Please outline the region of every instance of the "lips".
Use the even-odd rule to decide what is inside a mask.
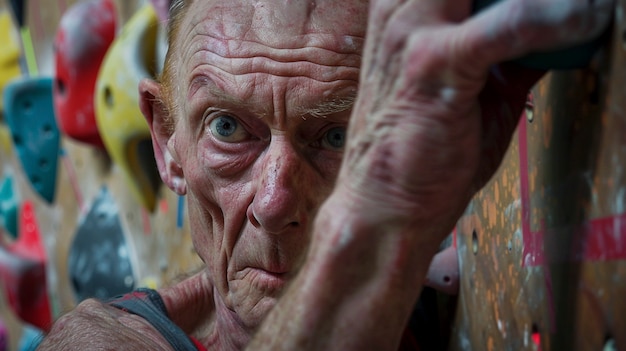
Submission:
[[[278,291],[282,289],[286,284],[290,278],[290,273],[282,271],[272,271],[264,269],[258,268],[248,267],[241,273],[245,274],[243,279],[248,281],[254,286],[261,290],[272,291]]]

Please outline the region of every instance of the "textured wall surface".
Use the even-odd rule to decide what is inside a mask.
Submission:
[[[606,45],[587,69],[549,73],[535,88],[507,156],[497,175],[474,199],[457,226],[459,257],[461,264],[461,289],[452,336],[451,350],[626,350],[626,260],[625,193],[626,185],[626,103],[624,86],[626,82],[626,26],[623,15],[625,1],[618,1],[614,26]]]

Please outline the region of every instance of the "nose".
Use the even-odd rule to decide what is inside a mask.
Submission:
[[[260,227],[268,232],[278,234],[303,225],[307,198],[306,191],[302,186],[306,177],[307,169],[307,163],[294,147],[290,141],[283,138],[272,138],[269,148],[263,158],[258,171],[255,175],[256,192],[251,204],[248,208],[247,215],[249,220],[256,227]]]

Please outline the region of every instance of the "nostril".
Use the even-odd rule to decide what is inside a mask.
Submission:
[[[248,219],[252,225],[256,228],[260,227],[261,225],[259,221],[255,215],[253,210],[252,207],[253,206],[249,206],[246,214]]]

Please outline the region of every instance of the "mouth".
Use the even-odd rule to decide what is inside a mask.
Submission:
[[[245,276],[253,285],[262,290],[271,291],[279,291],[286,285],[290,278],[290,274],[287,272],[278,272],[265,270],[265,269],[249,267],[245,269]]]

